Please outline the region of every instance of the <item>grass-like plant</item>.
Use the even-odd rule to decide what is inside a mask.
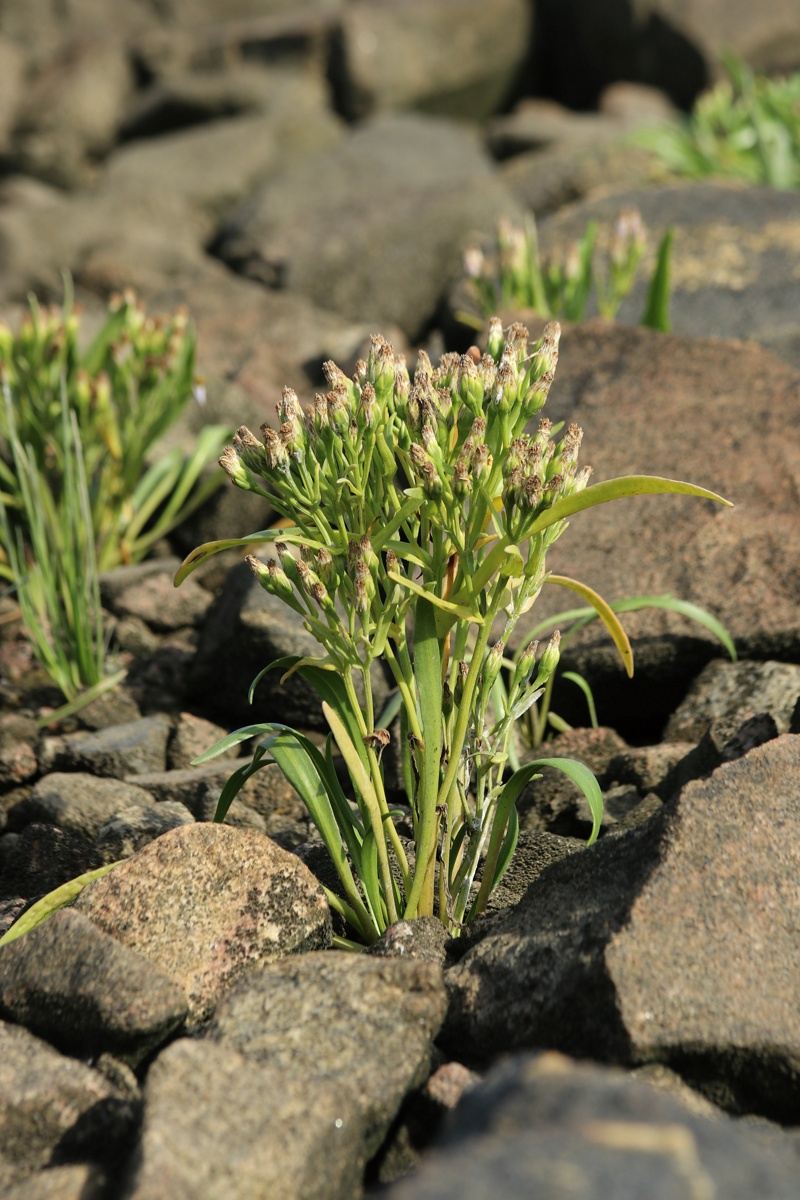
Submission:
[[[68,294],[62,309],[41,309],[34,299],[17,333],[0,324],[0,574],[15,591],[24,628],[35,655],[67,699],[70,710],[117,682],[125,672],[106,673],[106,640],[100,603],[99,572],[141,559],[157,540],[169,533],[215,490],[221,480],[217,472],[201,480],[202,469],[218,455],[231,430],[217,425],[207,427],[189,454],[179,448],[151,462],[154,447],[194,394],[194,335],[183,312],[169,318],[149,317],[129,293],[112,301],[103,327],[84,351],[80,345],[80,320]]]
[[[247,559],[260,583],[296,611],[322,647],[319,657],[289,657],[263,667],[252,687],[268,669],[300,674],[317,689],[330,733],[324,754],[303,735],[277,722],[256,723],[232,733],[196,761],[201,762],[248,738],[260,739],[252,759],[233,773],[220,798],[215,819],[222,820],[239,788],[259,766],[274,760],[307,804],[338,873],[342,888],[328,898],[362,942],[372,942],[395,919],[436,913],[453,934],[482,910],[514,851],[517,833],[515,802],[522,788],[545,762],[569,774],[587,795],[597,836],[603,809],[598,783],[582,764],[566,759],[539,759],[508,776],[509,748],[514,724],[542,695],[559,659],[559,636],[556,631],[541,654],[532,642],[515,662],[502,705],[492,704],[493,687],[515,627],[547,583],[568,588],[600,614],[631,672],[631,647],[612,609],[584,583],[548,572],[545,557],[572,515],[599,503],[638,494],[679,493],[728,502],[691,483],[634,474],[589,486],[590,468],[577,468],[582,431],[572,424],[559,437],[547,419],[525,432],[545,402],[556,365],[560,328],[553,322],[531,351],[526,329],[517,323],[504,332],[497,318],[490,323],[486,353],[445,354],[436,368],[422,351],[413,377],[383,338],[374,337],[368,361],[359,363],[351,380],[333,362],[325,365],[330,391],[305,415],[293,390],[284,389],[277,430],[264,425],[261,440],[243,426],[219,461],[236,486],[268,496],[285,526],[198,547],[176,575],[176,585],[209,556],[227,547],[273,543],[275,557]],[[374,707],[370,669],[379,658],[388,666],[400,694],[400,740],[405,806],[395,806],[386,786],[383,759],[391,738]],[[347,764],[355,805],[344,794],[334,768],[334,747]]]
[[[81,319],[68,293],[62,308],[41,308],[33,298],[17,333],[0,323],[0,385],[10,396],[14,414],[13,430],[34,469],[46,480],[56,502],[60,504],[73,450],[63,441],[62,399],[75,415],[80,433],[98,567],[101,571],[142,559],[150,548],[202,504],[219,484],[216,472],[201,480],[202,469],[217,456],[231,432],[224,426],[208,426],[190,455],[178,448],[151,462],[159,440],[174,423],[196,391],[194,333],[184,311],[167,317],[148,315],[131,292],[113,298],[101,329],[85,350],[80,347]],[[12,431],[7,405],[0,408],[0,486],[7,509],[22,511],[21,483],[10,447]]]
[[[756,75],[744,62],[732,54],[723,57],[728,76],[698,98],[690,116],[679,123],[638,131],[634,138],[637,144],[651,151],[675,174],[696,179],[718,176],[784,189],[800,188],[800,71],[782,79]]]
[[[561,318],[574,322],[585,318],[593,287],[596,307],[601,315],[613,318],[634,284],[646,245],[646,231],[638,210],[631,208],[620,211],[609,237],[602,263],[596,250],[598,223],[590,220],[582,237],[570,245],[564,255],[544,261],[541,257],[535,220],[530,214],[521,228],[504,219],[498,222],[495,245],[487,251],[475,245],[464,254],[464,272],[481,318],[473,321],[468,313],[458,313],[460,320],[482,328],[483,321],[499,310],[530,309],[547,318]],[[640,324],[664,332],[669,331],[669,271],[673,231],[669,230],[662,236]]]

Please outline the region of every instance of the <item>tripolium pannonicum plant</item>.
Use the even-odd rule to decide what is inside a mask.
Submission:
[[[547,582],[570,588],[599,612],[631,672],[629,641],[610,608],[584,583],[548,573],[545,557],[573,514],[605,501],[644,493],[682,493],[728,502],[693,484],[637,474],[590,485],[590,468],[578,468],[581,429],[556,430],[545,417],[526,431],[545,403],[556,367],[560,328],[551,323],[533,349],[523,325],[503,329],[497,318],[490,322],[486,353],[445,354],[437,367],[421,351],[413,377],[382,336],[373,337],[368,362],[359,361],[351,380],[333,363],[325,364],[329,389],[305,414],[293,390],[286,388],[278,408],[279,429],[263,426],[261,440],[243,426],[219,461],[236,486],[265,495],[284,520],[280,527],[200,547],[183,563],[176,584],[211,554],[227,547],[272,543],[272,557],[247,559],[262,586],[291,605],[320,644],[321,655],[266,664],[263,670],[297,671],[318,690],[330,734],[324,754],[302,734],[272,721],[238,730],[202,756],[202,761],[247,738],[260,738],[252,760],[234,772],[220,799],[216,817],[221,821],[238,790],[257,767],[274,760],[304,799],[338,872],[342,887],[328,898],[362,943],[374,941],[397,918],[436,914],[453,934],[482,910],[515,850],[518,825],[514,801],[542,763],[554,765],[575,779],[588,798],[597,837],[603,801],[592,773],[572,759],[539,759],[509,774],[508,759],[514,722],[539,698],[559,659],[557,632],[540,654],[534,641],[518,645],[504,689],[493,689],[515,627]],[[385,786],[383,755],[391,737],[373,703],[370,667],[379,658],[386,662],[397,687],[405,804],[394,808]],[[352,785],[352,805],[334,771],[333,750],[342,754]]]

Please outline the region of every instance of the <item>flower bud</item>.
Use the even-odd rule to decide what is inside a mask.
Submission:
[[[458,664],[458,670],[455,683],[454,699],[456,706],[460,706],[463,698],[463,691],[465,682],[469,672],[469,664],[461,659]]]
[[[254,483],[251,472],[247,468],[234,446],[226,446],[218,460],[219,464],[231,480],[234,485],[244,490],[252,490]]]
[[[486,655],[484,660],[482,674],[483,676],[484,686],[487,692],[493,685],[501,668],[504,649],[504,643],[500,639],[491,648]]]
[[[284,473],[288,474],[290,467],[287,451],[278,433],[265,423],[261,428],[263,436],[266,455],[266,465],[271,470],[278,470]]]
[[[560,656],[560,651],[559,647],[561,638],[560,631],[556,630],[553,634],[539,661],[538,672],[538,677],[543,684],[554,672],[558,664]]]
[[[535,664],[535,658],[538,646],[538,641],[534,640],[528,644],[520,655],[516,663],[512,679],[511,686],[512,692],[515,688],[524,686],[529,680]]]
[[[248,555],[245,560],[258,581],[265,590],[289,603],[295,603],[294,590],[290,581],[286,574],[277,562],[271,558],[264,563],[254,555]]]
[[[479,480],[488,474],[491,469],[492,463],[492,458],[487,444],[481,443],[476,447],[473,459],[473,474],[475,479]]]
[[[502,324],[499,317],[495,316],[490,319],[487,336],[487,352],[496,362],[500,358],[504,345]]]

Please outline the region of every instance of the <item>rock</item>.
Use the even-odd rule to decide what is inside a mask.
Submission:
[[[142,620],[152,629],[158,632],[170,632],[189,626],[197,626],[201,624],[213,601],[212,595],[194,579],[187,579],[179,590],[174,587],[172,575],[165,572],[150,575],[127,588],[116,598],[115,611],[122,616],[135,616]]]
[[[543,767],[539,773],[541,777],[530,782],[522,792],[518,804],[521,828],[528,831],[541,830],[567,837],[588,837],[593,824],[581,789],[557,768]],[[543,758],[574,758],[587,766],[602,782],[606,781],[609,761],[625,749],[625,743],[613,729],[601,727],[596,729],[584,728],[570,729],[553,740],[533,749],[525,748],[519,761],[524,764]]]
[[[192,824],[169,831],[83,891],[76,902],[76,908],[127,947],[142,954],[185,987],[190,1010],[189,1025],[196,1025],[209,1017],[223,992],[243,973],[278,956],[326,946],[330,941],[330,914],[322,889],[300,862],[258,832],[208,824]]]
[[[131,777],[146,786],[155,796],[161,808],[167,802],[171,808],[185,809],[196,821],[213,821],[222,789],[235,768],[232,761],[223,759],[219,762],[213,761],[204,766]],[[225,819],[227,824],[268,832],[267,823],[263,816],[248,803],[237,797],[230,807]]]
[[[39,779],[27,797],[21,800],[9,810],[9,827],[17,831],[34,822],[53,825],[82,837],[89,843],[96,837],[101,826],[110,818],[124,809],[153,807],[153,796],[143,788],[115,779],[100,778],[81,772],[54,772]]]
[[[247,564],[241,563],[230,571],[220,598],[204,627],[191,679],[196,692],[207,696],[208,710],[228,722],[244,725],[271,719],[294,727],[327,729],[317,693],[297,672],[282,685],[280,671],[270,672],[259,682],[251,705],[248,700],[249,687],[256,674],[265,666],[287,655],[319,657],[324,653],[320,644],[304,627],[303,619],[278,598],[261,587]],[[379,713],[389,693],[384,680],[378,669],[371,674],[375,711]]]
[[[337,30],[331,67],[341,109],[349,119],[361,119],[377,111],[412,107],[462,119],[480,120],[502,108],[515,83],[530,44],[533,10],[522,0],[501,0],[489,9],[478,0],[412,0],[400,7],[361,2],[346,6]]]
[[[133,1133],[138,1116],[136,1106],[98,1072],[71,1058],[66,1057],[21,1027],[0,1022],[0,1184],[3,1188],[42,1167],[72,1158],[91,1158],[101,1161],[111,1161],[124,1150],[127,1138]]]
[[[576,853],[583,849],[584,842],[574,837],[566,837],[539,830],[533,830],[523,827],[519,833],[517,847],[507,869],[500,882],[491,892],[487,906],[487,912],[496,912],[517,904],[528,888],[549,866],[568,855]]]
[[[791,267],[800,249],[800,223],[792,193],[761,187],[749,187],[718,183],[689,183],[670,187],[628,188],[575,205],[541,223],[540,233],[543,252],[548,253],[572,238],[581,236],[590,218],[599,221],[597,252],[604,252],[616,214],[624,207],[638,207],[649,234],[649,246],[638,272],[636,285],[619,309],[619,320],[633,324],[641,319],[658,243],[668,227],[675,227],[670,269],[670,313],[674,332],[692,337],[746,338],[761,342],[796,367],[800,367],[800,338],[792,320],[800,295],[800,283]],[[740,303],[746,291],[747,305]]]
[[[5,1200],[103,1200],[107,1193],[107,1177],[100,1169],[89,1164],[73,1164],[65,1166],[48,1168],[29,1176],[20,1183],[9,1187],[5,1193]]]
[[[524,1046],[545,1046],[622,1062],[666,1061],[725,1107],[785,1119],[797,1103],[800,1054],[800,1029],[793,1000],[798,986],[797,853],[792,831],[797,822],[800,738],[787,734],[716,771],[709,779],[687,784],[669,815],[557,863],[529,889],[516,911],[447,973],[451,1004],[447,1038],[482,1055]]]
[[[13,128],[16,113],[22,97],[22,86],[24,74],[25,58],[19,46],[9,38],[0,35],[0,150],[5,156],[9,152],[11,132]]]
[[[8,897],[24,897],[30,900],[44,895],[80,875],[101,865],[103,861],[96,847],[80,835],[47,824],[35,823],[29,825],[18,834],[6,834],[2,842],[14,841],[5,858],[4,869],[0,878],[0,891]]]
[[[134,71],[128,54],[121,42],[110,41],[73,43],[41,67],[32,79],[28,79],[19,110],[12,145],[12,153],[18,168],[63,187],[72,188],[91,181],[90,159],[106,154],[112,147],[123,112],[134,85]]]
[[[672,715],[665,730],[665,738],[672,740],[698,741],[709,730],[716,726],[717,736],[723,736],[722,725],[732,734],[748,718],[757,713],[768,713],[773,717],[778,732],[787,732],[795,705],[800,697],[800,666],[790,663],[768,662],[730,662],[714,659],[703,670],[692,685],[685,699]]]
[[[448,277],[457,273],[463,240],[477,227],[493,226],[499,214],[516,215],[516,206],[500,186],[475,138],[460,126],[440,120],[388,113],[369,120],[333,149],[303,162],[266,184],[233,214],[223,229],[215,249],[229,265],[268,286],[289,289],[354,320],[397,323],[413,340],[427,326],[444,294]],[[362,182],[354,195],[353,178]],[[376,260],[383,264],[379,273],[374,270]]]
[[[736,502],[732,511],[696,499],[658,496],[602,505],[576,516],[548,556],[548,569],[586,581],[606,599],[670,593],[705,608],[723,622],[744,657],[794,660],[800,656],[794,565],[800,556],[800,528],[794,518],[796,465],[800,452],[795,416],[800,397],[800,375],[755,345],[681,338],[595,321],[566,331],[546,413],[552,421],[575,420],[585,431],[580,461],[594,465],[596,481],[639,472],[700,483]],[[561,665],[589,678],[602,719],[630,741],[653,742],[697,671],[721,649],[702,626],[662,610],[644,610],[621,617],[634,647],[635,675],[628,681],[610,639],[592,626],[575,636],[562,654]],[[562,589],[546,588],[531,613],[519,622],[520,638],[531,621],[563,610]],[[571,695],[563,688],[554,692],[553,709],[570,722],[573,718]],[[739,430],[748,429],[746,449]]]
[[[426,1079],[433,1040],[445,1011],[440,969],[429,963],[375,959],[349,954],[312,953],[275,963],[249,976],[225,999],[203,1040],[177,1042],[160,1055],[149,1071],[143,1132],[126,1196],[136,1200],[168,1194],[203,1200],[252,1200],[266,1196],[342,1200],[359,1192],[365,1162],[380,1144],[406,1093]],[[184,1102],[188,1086],[197,1099],[191,1119]]]
[[[123,193],[132,189],[151,194],[165,187],[193,207],[219,219],[232,206],[280,168],[327,150],[342,138],[345,128],[340,120],[322,106],[318,88],[312,88],[313,106],[305,99],[312,82],[297,74],[284,73],[282,85],[274,87],[274,101],[263,114],[239,115],[200,124],[190,128],[131,143],[117,150],[108,162],[103,185],[109,193]]]
[[[390,1200],[445,1200],[455,1195],[472,1200],[496,1193],[510,1200],[546,1195],[563,1200],[593,1200],[625,1194],[668,1200],[691,1196],[695,1200],[724,1196],[729,1200],[749,1200],[756,1192],[778,1200],[791,1200],[799,1161],[796,1139],[779,1131],[767,1139],[760,1129],[730,1120],[697,1115],[685,1104],[647,1083],[633,1080],[621,1072],[590,1064],[577,1064],[554,1053],[533,1056],[517,1056],[496,1067],[482,1083],[467,1092],[438,1148],[424,1161],[416,1175],[389,1190]]]
[[[193,824],[195,819],[191,811],[183,804],[177,801],[164,801],[142,809],[132,808],[119,812],[105,821],[98,830],[94,845],[95,850],[102,863],[106,864],[129,858],[169,831],[187,825]]]
[[[401,920],[389,926],[378,940],[365,952],[378,957],[391,958],[398,957],[443,964],[446,956],[445,944],[447,940],[447,934],[440,920],[434,917],[424,917],[413,920]]]
[[[8,713],[0,717],[0,785],[5,787],[19,785],[33,777],[39,771],[35,748],[39,735],[39,730],[35,720],[13,713]]]
[[[57,771],[86,771],[96,775],[115,778],[165,769],[166,749],[172,725],[166,716],[159,714],[92,732],[81,732],[45,739],[44,754],[46,769]]]
[[[144,957],[121,945],[76,911],[62,908],[35,929],[5,946],[0,959],[0,1016],[21,1025],[69,1054],[94,1058],[104,1052],[115,1053],[137,1063],[182,1023],[188,1011],[183,988]]]
[[[178,716],[168,750],[168,772],[189,769],[193,760],[227,735],[227,729],[193,713],[183,712]],[[219,769],[224,765],[230,772],[230,760],[237,758],[241,748],[237,746],[223,752],[212,761]]]

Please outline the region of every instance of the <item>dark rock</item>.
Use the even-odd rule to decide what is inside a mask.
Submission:
[[[0,1022],[0,1186],[5,1187],[47,1165],[89,1158],[104,1162],[119,1155],[134,1130],[138,1116],[136,1106],[98,1073],[74,1059],[66,1057],[21,1027]]]
[[[276,1196],[343,1200],[359,1191],[365,1161],[380,1143],[405,1094],[426,1079],[434,1037],[445,1011],[440,969],[430,963],[372,959],[357,955],[312,953],[275,963],[249,976],[222,1002],[205,1038],[176,1043],[160,1055],[149,1072],[145,1121],[127,1196],[138,1200],[170,1193],[206,1200]],[[198,1100],[190,1122],[184,1105],[187,1086]]]
[[[800,248],[800,229],[793,193],[762,187],[746,187],[712,183],[695,183],[655,189],[640,186],[582,202],[542,222],[539,230],[543,253],[548,253],[583,233],[590,218],[599,221],[597,250],[605,250],[616,215],[622,207],[638,207],[650,235],[650,246],[639,270],[636,285],[619,309],[619,320],[638,324],[644,307],[658,242],[669,226],[676,227],[670,266],[670,315],[674,333],[694,337],[748,338],[761,343],[800,369],[800,339],[790,319],[800,298],[800,283],[791,270]],[[747,304],[740,302],[746,292]]]
[[[82,732],[45,739],[43,757],[49,771],[84,771],[100,776],[117,778],[128,775],[163,770],[166,764],[166,750],[171,728],[171,721],[163,715],[157,715],[91,732]]]
[[[0,882],[0,889],[8,898],[22,896],[31,899],[44,895],[74,878],[101,865],[103,861],[94,845],[79,835],[48,824],[35,823],[27,826],[19,835],[6,834],[3,841],[14,839]]]
[[[321,887],[299,861],[256,831],[234,829],[224,825],[190,824],[165,833],[81,893],[74,906],[127,947],[140,953],[184,986],[189,1003],[191,1025],[209,1017],[220,995],[244,972],[280,956],[325,946],[330,942],[330,914]]]
[[[151,575],[139,582],[128,587],[116,598],[115,610],[124,617],[136,616],[157,632],[168,632],[201,624],[212,602],[212,596],[193,579],[186,580],[181,589],[175,589],[171,575],[165,572]]]
[[[552,1053],[515,1057],[494,1069],[482,1084],[468,1090],[440,1144],[414,1176],[388,1191],[392,1200],[447,1200],[454,1195],[472,1200],[496,1194],[512,1200],[523,1200],[534,1195],[562,1200],[600,1200],[605,1197],[648,1196],[655,1200],[674,1200],[690,1196],[698,1200],[724,1195],[729,1200],[750,1200],[754,1194],[768,1195],[771,1200],[790,1200],[794,1192],[799,1159],[796,1139],[777,1130],[769,1141],[760,1130],[731,1119],[700,1116],[675,1097],[615,1070],[576,1063]]]
[[[368,948],[367,953],[379,957],[399,957],[443,964],[446,956],[445,946],[447,939],[447,934],[440,920],[434,917],[423,917],[415,920],[402,920],[390,925],[376,942]]]
[[[0,716],[0,786],[5,787],[18,785],[33,777],[38,769],[38,764],[35,747],[38,740],[39,732],[36,721],[31,718],[11,713]]]
[[[558,863],[531,887],[516,910],[447,973],[451,1002],[447,1038],[482,1055],[534,1044],[622,1062],[661,1061],[672,1065],[725,1107],[786,1119],[797,1104],[800,1048],[795,1005],[800,958],[796,920],[797,842],[791,832],[798,819],[799,738],[787,734],[683,789],[672,813]]]
[[[189,768],[193,760],[227,735],[228,730],[192,713],[185,712],[178,715],[169,745],[167,765],[170,772]],[[241,748],[236,746],[218,755],[213,761],[218,765],[225,765],[230,772],[230,760],[238,756]]]
[[[0,1016],[21,1025],[66,1052],[78,1056],[96,1057],[103,1052],[111,1051],[136,1062],[162,1042],[183,1022],[188,1010],[183,989],[149,960],[130,950],[99,929],[78,912],[63,908],[38,927],[7,945],[0,956]]]
[[[722,721],[733,732],[747,719],[756,714],[769,713],[772,717],[779,733],[787,732],[793,710],[800,697],[800,666],[791,663],[742,661],[735,663],[715,659],[708,664],[693,683],[683,701],[671,717],[664,732],[665,739],[674,740],[697,741],[714,726],[718,726],[717,737],[724,737],[721,726]]]
[[[9,829],[19,830],[35,822],[52,825],[79,835],[87,841],[93,840],[104,823],[123,809],[148,807],[154,804],[153,796],[142,788],[114,779],[101,778],[81,772],[58,773],[54,772],[39,779],[28,796],[8,810]]]

